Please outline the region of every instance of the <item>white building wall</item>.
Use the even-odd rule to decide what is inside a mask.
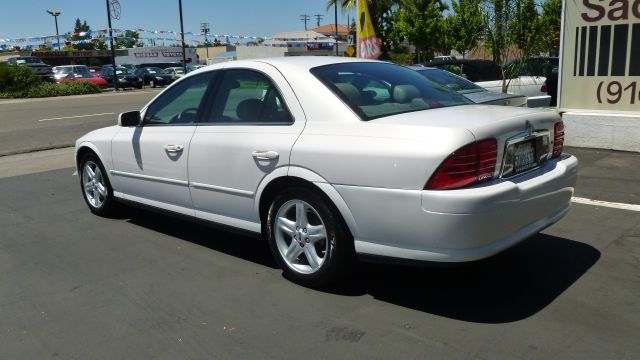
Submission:
[[[566,129],[565,145],[570,146],[596,148],[640,152],[640,114],[613,114],[581,112],[567,112],[563,114],[563,119]]]
[[[256,46],[236,46],[237,60],[253,59],[257,58],[274,57],[283,57],[288,51],[288,47],[278,47]]]

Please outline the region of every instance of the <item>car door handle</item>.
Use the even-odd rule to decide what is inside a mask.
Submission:
[[[252,154],[253,157],[258,160],[275,160],[279,158],[279,154],[275,151],[254,151]]]
[[[170,153],[175,153],[182,152],[184,148],[182,145],[166,145],[165,148],[166,151]]]

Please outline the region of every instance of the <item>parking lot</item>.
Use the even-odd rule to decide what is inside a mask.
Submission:
[[[82,199],[70,148],[29,154],[33,150],[63,148],[91,129],[114,124],[117,112],[139,108],[158,92],[149,90],[65,99],[0,101],[0,156],[0,179],[0,359],[148,359],[210,359],[239,358],[252,359],[347,358],[382,359],[469,358],[487,359],[578,358],[635,359],[640,351],[640,154],[571,148],[566,150],[581,159],[575,204],[568,216],[550,228],[499,255],[477,263],[452,268],[412,267],[359,263],[341,286],[320,291],[302,287],[285,280],[273,261],[266,242],[137,209],[128,209],[116,218],[106,219],[91,215]]]

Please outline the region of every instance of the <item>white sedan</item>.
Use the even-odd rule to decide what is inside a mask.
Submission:
[[[462,95],[432,83],[411,69],[383,62],[327,57],[288,57],[217,64],[189,73],[161,93],[141,110],[120,114],[118,125],[93,131],[76,141],[76,158],[84,199],[93,213],[103,215],[117,210],[117,202],[132,203],[265,235],[281,268],[291,280],[317,287],[338,279],[357,256],[443,262],[464,262],[489,257],[544,229],[568,213],[576,179],[577,158],[563,153],[564,129],[560,118],[553,112],[488,105],[474,105]]]

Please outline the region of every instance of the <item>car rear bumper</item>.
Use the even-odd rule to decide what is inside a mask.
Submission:
[[[499,179],[489,183],[467,189],[438,191],[399,190],[336,185],[335,187],[347,204],[356,224],[354,234],[356,252],[362,254],[421,261],[458,262],[473,261],[491,256],[533,235],[556,222],[568,212],[575,185],[578,160],[573,156],[565,155],[559,159],[550,161],[540,168],[512,179]]]

